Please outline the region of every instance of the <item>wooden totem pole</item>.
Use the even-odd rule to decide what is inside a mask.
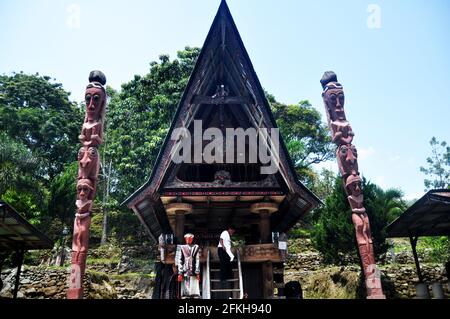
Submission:
[[[107,99],[105,87],[106,81],[105,75],[100,71],[92,71],[89,76],[89,83],[85,91],[86,115],[79,138],[82,145],[78,153],[78,159],[79,167],[78,171],[76,207],[77,211],[75,215],[71,261],[71,269],[69,287],[67,294],[67,299],[83,299],[83,279],[85,271],[89,240],[89,230],[91,219],[92,204],[95,196],[97,185],[100,162],[99,153],[98,149],[103,140],[103,128]]]
[[[357,159],[357,151],[352,142],[354,134],[350,125],[346,118],[344,110],[344,97],[343,86],[337,81],[337,77],[335,73],[331,71],[326,71],[321,80],[323,91],[322,95],[326,110],[328,120],[328,124],[332,134],[332,140],[337,146],[336,154],[339,170],[342,177],[349,203],[352,210],[352,219],[355,229],[357,242],[362,265],[364,272],[368,299],[384,299],[380,277],[380,273],[375,263],[372,240],[368,216],[363,205],[363,197]]]

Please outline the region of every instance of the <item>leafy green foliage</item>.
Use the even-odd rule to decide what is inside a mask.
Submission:
[[[77,151],[73,146],[76,142],[83,119],[80,111],[75,104],[69,101],[69,93],[65,91],[60,83],[52,83],[49,76],[30,75],[19,73],[10,76],[0,75],[0,128],[11,137],[22,142],[36,157],[41,158],[46,162],[42,176],[45,180],[50,180],[61,171],[66,163],[74,159]]]
[[[0,75],[0,196],[32,223],[52,238],[57,239],[60,235],[63,225],[61,220],[54,217],[73,215],[74,209],[73,191],[75,187],[75,179],[73,174],[64,178],[71,162],[76,158],[78,135],[83,119],[82,115],[76,104],[69,101],[69,93],[64,90],[61,84],[52,82],[50,77],[17,73],[10,76],[6,75]]]
[[[66,165],[61,173],[60,173],[51,181],[50,186],[49,216],[54,217],[59,217],[63,221],[70,225],[72,224],[73,216],[75,211],[76,189],[76,183],[78,172],[78,162],[73,162]]]
[[[93,243],[97,243],[101,241],[100,240],[102,233],[102,214],[94,214],[91,219],[90,232],[90,239]]]
[[[313,235],[313,242],[315,247],[324,255],[324,259],[328,262],[340,262],[341,257],[339,252],[354,252],[355,248],[354,230],[351,218],[351,210],[347,201],[347,197],[340,178],[336,177],[334,184],[333,192],[326,198],[324,207],[319,208],[316,212],[318,216],[318,220],[314,228]]]
[[[430,143],[432,150],[432,155],[426,159],[428,166],[427,168],[421,166],[419,170],[432,179],[425,178],[424,183],[426,188],[425,191],[432,189],[441,189],[450,188],[450,148],[445,141],[440,142],[433,136]]]
[[[26,218],[35,225],[39,225],[47,207],[48,192],[40,179],[39,175],[42,165],[42,161],[38,158],[22,143],[12,138],[5,133],[0,131],[0,197],[15,208]]]
[[[426,256],[430,258],[430,261],[442,264],[448,262],[450,257],[450,244],[449,237],[445,236],[440,236],[436,237],[423,237],[419,238],[417,249],[418,253]],[[427,250],[429,253],[427,254]]]
[[[105,157],[112,160],[114,170],[113,187],[114,196],[118,199],[123,200],[143,184],[150,174],[163,140],[168,130],[170,123],[194,65],[200,49],[187,47],[182,51],[178,52],[178,59],[171,61],[167,55],[161,55],[159,62],[150,62],[150,72],[144,76],[137,76],[131,81],[122,85],[121,92],[113,95],[109,104],[105,145],[104,149]]]
[[[355,233],[351,217],[351,211],[343,185],[340,177],[336,177],[332,193],[326,198],[324,207],[319,208],[317,212],[318,218],[316,225],[314,226],[313,239],[314,244],[317,249],[322,252],[326,261],[332,263],[339,263],[343,261],[343,256],[348,255],[355,257],[356,249],[356,242]],[[388,246],[386,240],[386,226],[405,210],[406,206],[401,199],[402,195],[400,191],[393,189],[385,191],[363,178],[363,183],[364,205],[370,221],[371,228],[374,246],[374,252],[376,257],[386,252]]]
[[[47,206],[47,201],[48,194],[44,188],[41,193],[26,191],[19,192],[13,189],[9,189],[0,197],[13,207],[27,219],[31,223],[38,227],[45,216],[45,209]]]
[[[323,200],[332,193],[335,180],[337,176],[334,172],[328,169],[324,168],[323,167],[319,174],[316,174],[316,176],[314,176],[313,182],[311,186],[311,190],[322,200]]]
[[[10,137],[4,132],[0,132],[0,195],[11,189],[21,192],[24,191],[34,191],[35,184],[38,182],[38,177],[41,166],[40,160],[34,156],[32,152],[22,143]]]
[[[289,237],[290,239],[301,238],[308,238],[311,236],[311,232],[309,229],[299,228],[295,228],[289,231]]]
[[[333,147],[330,140],[328,128],[322,122],[320,113],[306,100],[302,101],[295,105],[288,105],[277,102],[272,95],[266,94],[269,101],[281,135],[283,137],[300,179],[307,184],[311,184],[315,177],[310,167],[311,165],[321,163],[333,157]]]

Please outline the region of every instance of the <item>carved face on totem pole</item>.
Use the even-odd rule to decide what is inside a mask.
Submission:
[[[335,122],[331,122],[331,128],[333,136],[332,141],[338,145],[348,144],[352,144],[354,134],[350,125],[347,121],[333,121]]]
[[[90,82],[86,88],[85,96],[86,108],[86,116],[88,121],[100,121],[103,117],[105,112],[106,100],[106,92],[104,86],[106,83],[106,77],[102,72],[98,71],[92,71],[89,76],[89,82]]]
[[[86,111],[88,121],[99,121],[103,112],[103,110],[106,98],[106,95],[102,87],[98,86],[94,83],[88,85],[85,93]]]
[[[342,145],[338,148],[336,153],[340,172],[343,177],[350,175],[357,175],[358,173],[357,151],[355,146],[351,144]]]
[[[323,96],[331,121],[345,121],[346,119],[344,109],[345,98],[342,86],[338,82],[334,83],[329,83],[326,87]]]
[[[327,71],[329,72],[325,72],[320,82],[321,82],[323,89],[322,97],[326,106],[327,112],[329,115],[330,121],[345,121],[346,119],[344,109],[345,95],[344,97],[343,86],[337,82],[337,77],[335,73],[331,71]]]
[[[97,178],[99,166],[99,159],[98,152],[97,148],[93,147],[88,147],[84,146],[79,149],[78,155],[79,169],[78,174],[78,178],[82,179],[87,178],[94,180]]]
[[[77,184],[77,199],[83,202],[94,199],[93,198],[93,193],[94,189],[92,181],[88,179],[80,179]]]
[[[345,186],[348,195],[350,196],[357,197],[361,195],[362,195],[362,183],[361,178],[357,175],[351,175],[347,177]]]

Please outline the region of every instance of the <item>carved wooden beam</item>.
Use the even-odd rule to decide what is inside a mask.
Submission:
[[[234,97],[232,96],[216,97],[200,95],[194,95],[193,100],[192,99],[191,104],[209,104],[216,105],[237,104],[252,104],[253,102],[251,98],[250,97],[240,96],[236,96]]]
[[[280,250],[273,244],[248,245],[241,247],[241,262],[250,263],[258,263],[270,261],[271,262],[282,262]],[[208,247],[201,247],[200,262],[202,263],[206,262],[206,253],[209,248],[210,254],[211,262],[219,262],[219,259],[217,251],[217,247],[213,246]],[[175,255],[176,245],[167,245],[165,248],[165,260],[161,262],[167,264],[173,264]],[[233,253],[235,253],[237,249],[232,248]]]

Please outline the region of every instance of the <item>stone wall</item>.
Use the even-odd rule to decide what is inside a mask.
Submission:
[[[151,298],[153,283],[153,278],[139,277],[130,278],[126,277],[114,279],[110,279],[108,275],[89,270],[84,277],[84,285],[85,289],[84,294],[84,299],[146,299]],[[68,286],[68,280],[70,268],[65,268],[34,266],[24,266],[22,269],[18,294],[18,298],[55,299],[65,299]],[[0,298],[12,298],[15,279],[16,269],[6,269],[1,274],[1,278],[4,284],[3,288],[0,292]]]
[[[119,262],[108,261],[107,252],[100,253],[93,250],[93,258],[101,259],[101,264],[88,264],[88,271],[84,279],[85,293],[85,298],[90,299],[144,299],[151,298],[154,280],[149,274],[153,269],[153,265],[150,260],[153,253],[151,248],[144,246],[140,247],[124,247],[121,252],[121,257]],[[341,266],[324,264],[321,254],[313,249],[308,239],[297,239],[290,247],[285,267],[285,282],[297,280],[301,283],[305,298],[361,298],[365,295],[359,265],[351,264]],[[65,298],[70,267],[24,266],[21,276],[18,298],[52,298],[61,299]],[[405,251],[395,254],[395,260],[388,254],[380,265],[383,287],[388,298],[415,298],[415,285],[418,281],[411,251]],[[427,262],[426,256],[420,256],[422,271],[426,282],[430,284],[429,290],[432,297],[431,283],[436,281],[442,284],[447,298],[450,298],[450,293],[445,272],[443,265]],[[5,286],[0,292],[0,298],[4,297],[8,298],[12,297],[15,275],[15,269],[5,270],[0,274]]]
[[[285,282],[296,280],[300,281],[303,289],[305,298],[361,298],[364,294],[364,287],[360,275],[360,269],[359,265],[351,264],[340,266],[324,264],[321,254],[313,250],[308,250],[298,253],[292,253],[288,255],[285,268]],[[415,286],[418,281],[415,265],[411,252],[405,251],[395,255],[395,259],[387,257],[380,265],[383,287],[388,298],[414,298],[416,294]],[[450,292],[448,284],[448,279],[443,265],[435,263],[423,262],[429,259],[425,256],[419,256],[421,263],[421,267],[425,282],[429,284],[429,289],[431,297],[433,297],[431,285],[434,281],[442,284],[445,296],[450,299]]]
[[[384,278],[385,286],[390,287],[393,298],[414,298],[416,295],[415,285],[419,282],[416,271],[415,264],[391,264],[380,266]],[[424,277],[424,281],[428,284],[431,297],[433,298],[431,284],[434,282],[441,282],[446,298],[450,298],[450,290],[448,284],[448,279],[446,275],[444,266],[439,264],[427,263],[422,263],[421,266],[422,273]]]
[[[24,266],[22,269],[18,294],[18,298],[37,298],[41,299],[46,298],[63,298],[67,287],[68,270],[60,269],[52,269],[44,267],[30,267]],[[13,295],[14,284],[15,282],[16,268],[4,270],[1,275],[1,278],[3,282],[3,288],[0,292],[0,297],[7,298],[11,298]]]
[[[286,260],[286,269],[289,269],[291,271],[314,271],[324,267],[323,260],[322,256],[317,252],[304,252],[306,253],[293,254],[289,254]]]

